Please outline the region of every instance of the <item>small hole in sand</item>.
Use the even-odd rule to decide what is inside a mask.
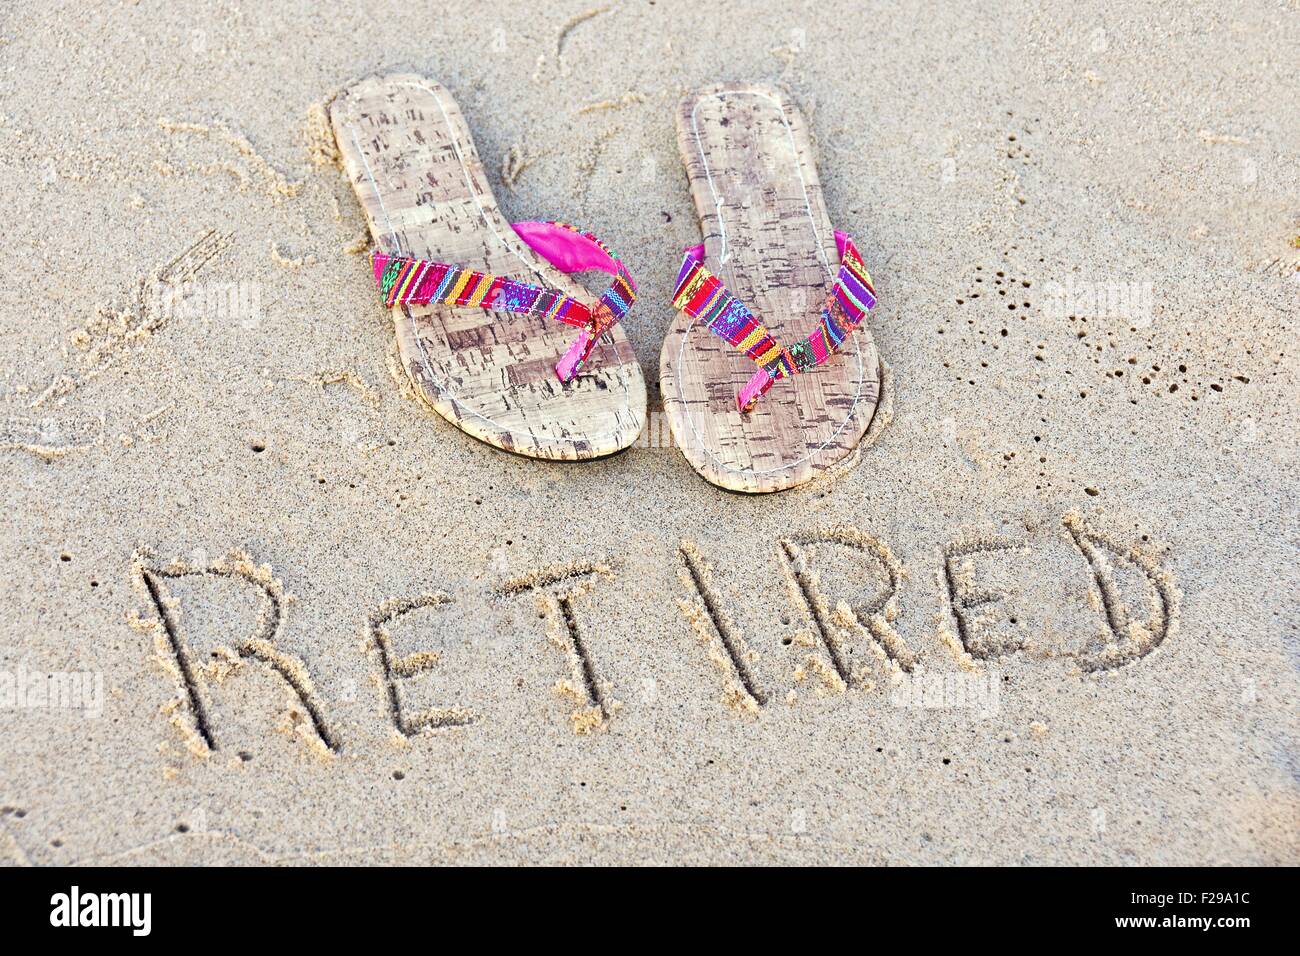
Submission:
[[[392,778],[397,781],[401,781],[405,778],[405,774],[399,770],[392,773]]]
[[[182,823],[176,826],[176,832],[184,834],[184,833],[188,833],[190,828],[187,824]]]
[[[266,443],[259,441],[254,441],[250,443],[250,447],[253,452],[259,454],[266,450]]]

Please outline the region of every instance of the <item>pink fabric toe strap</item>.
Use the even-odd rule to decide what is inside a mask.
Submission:
[[[842,349],[849,334],[856,330],[876,301],[874,287],[851,236],[835,229],[835,237],[842,264],[828,292],[818,328],[804,340],[787,347],[778,342],[765,325],[704,266],[705,251],[703,244],[686,248],[673,299],[674,307],[703,322],[711,331],[751,358],[759,367],[737,395],[737,409],[747,413],[780,378],[792,376],[823,364]]]
[[[474,307],[517,314],[543,314],[580,329],[577,337],[556,366],[556,374],[565,384],[575,377],[590,354],[597,340],[626,314],[636,298],[636,285],[619,258],[595,236],[561,222],[527,222],[514,223],[513,227],[521,239],[540,256],[564,273],[599,270],[614,275],[614,281],[593,307],[549,289],[448,264],[378,253],[372,254],[374,278],[388,307],[403,303],[426,305],[432,303]]]

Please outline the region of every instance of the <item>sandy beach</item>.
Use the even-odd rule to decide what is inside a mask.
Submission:
[[[0,10],[0,235],[4,504],[0,605],[0,860],[14,865],[430,863],[1300,864],[1296,329],[1300,311],[1300,8],[1293,2],[959,6],[566,1],[525,16],[511,4],[350,5],[155,2],[23,3]],[[538,462],[478,443],[415,398],[368,269],[369,236],[327,120],[330,99],[359,77],[395,71],[431,76],[453,93],[510,219],[560,219],[596,231],[620,254],[642,292],[624,323],[649,393],[646,428],[634,448],[590,463]],[[672,123],[683,94],[724,80],[780,86],[808,117],[830,216],[856,236],[881,301],[868,320],[885,369],[883,398],[858,453],[832,476],[775,495],[730,494],[702,481],[671,442],[657,381],[681,249],[701,238]]]

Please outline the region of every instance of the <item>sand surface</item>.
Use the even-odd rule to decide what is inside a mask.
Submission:
[[[309,3],[6,3],[0,13],[0,231],[4,508],[0,612],[0,859],[24,863],[461,862],[1297,863],[1297,316],[1300,312],[1299,11],[1294,3],[982,5],[979,11],[838,3],[685,4],[660,0],[511,14],[512,4],[381,4],[326,13]],[[641,446],[596,464],[538,464],[478,444],[414,401],[395,364],[392,329],[366,274],[363,217],[335,159],[322,106],[348,81],[377,70],[425,72],[451,88],[469,120],[501,204],[513,219],[558,218],[596,230],[627,260],[644,294],[626,324],[650,386],[651,419]],[[890,384],[859,461],[839,477],[773,497],[739,497],[706,485],[667,442],[655,378],[681,246],[699,239],[671,120],[683,91],[727,80],[782,83],[810,116],[831,217],[856,234],[882,300],[870,321]]]

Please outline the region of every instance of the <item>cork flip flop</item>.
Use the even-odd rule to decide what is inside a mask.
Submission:
[[[635,298],[635,286],[617,257],[593,236],[557,222],[508,224],[493,196],[464,118],[448,91],[422,76],[408,74],[365,78],[336,96],[329,113],[344,165],[364,211],[376,249],[371,259],[375,282],[393,318],[401,360],[418,395],[440,415],[473,436],[502,449],[537,458],[577,460],[612,454],[634,443],[645,417],[645,383],[632,348],[617,322]],[[596,297],[570,275],[591,270],[610,272],[614,282],[604,294]]]
[[[799,110],[776,89],[728,85],[696,92],[683,98],[677,116],[679,142],[705,242],[687,250],[672,303],[679,312],[665,340],[661,356],[661,384],[665,411],[676,442],[691,465],[710,483],[732,490],[757,493],[788,489],[819,477],[853,452],[873,418],[880,394],[881,371],[878,353],[864,319],[877,298],[853,239],[833,228],[824,203],[807,125]]]

